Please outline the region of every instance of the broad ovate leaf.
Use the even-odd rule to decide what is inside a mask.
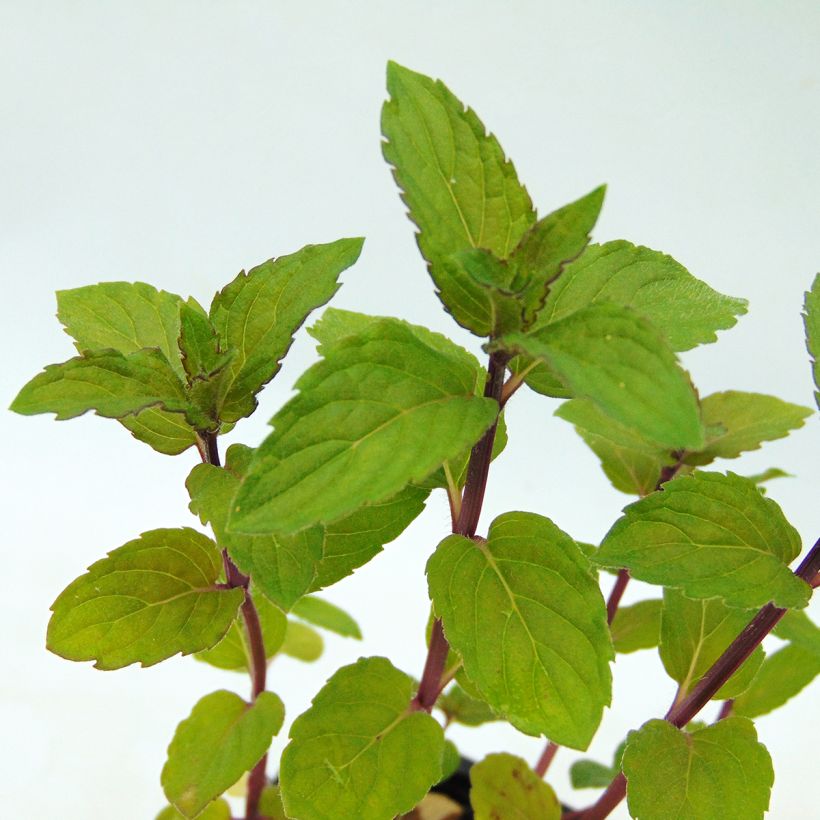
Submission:
[[[104,417],[117,418],[138,413],[142,409],[154,406],[174,412],[184,412],[189,406],[183,385],[161,352],[154,349],[146,349],[125,355],[113,349],[90,352],[59,364],[49,365],[23,387],[11,405],[13,411],[26,415],[53,412],[58,420],[73,418],[91,410]]]
[[[702,446],[704,435],[696,396],[687,375],[679,366],[674,355],[654,326],[631,309],[602,303],[578,311],[554,323],[527,334],[512,334],[501,340],[500,345],[512,353],[520,353],[545,362],[559,375],[573,396],[588,399],[613,420],[632,429],[646,439],[668,449],[696,449]]]
[[[668,587],[664,592],[661,620],[659,652],[666,671],[679,685],[678,695],[681,699],[690,693],[702,676],[722,654],[754,616],[756,612],[727,606],[718,598],[703,600],[691,600],[677,590]],[[762,647],[758,647],[713,697],[718,700],[735,697],[748,688],[763,663],[764,655]]]
[[[476,820],[498,820],[502,818],[537,818],[541,820],[561,820],[561,807],[553,789],[538,776],[523,759],[514,755],[502,753],[489,755],[470,768],[470,800]]]
[[[704,425],[709,432],[704,448],[687,456],[686,463],[696,465],[705,465],[717,458],[731,459],[736,458],[744,452],[759,449],[763,442],[779,439],[788,435],[790,431],[802,427],[805,419],[813,413],[811,409],[783,401],[773,396],[737,391],[728,391],[709,395],[700,401]]]
[[[428,491],[410,485],[391,498],[360,508],[352,513],[325,526],[318,525],[291,536],[269,535],[249,536],[226,532],[225,526],[232,501],[252,459],[252,449],[233,444],[226,453],[226,470],[210,465],[196,465],[186,482],[191,498],[191,510],[214,528],[218,541],[226,547],[242,570],[253,577],[260,590],[284,609],[288,609],[307,592],[329,586],[351,573],[381,551],[382,547],[399,536],[424,508]]]
[[[164,355],[179,378],[183,380],[185,373],[177,343],[180,333],[180,307],[184,302],[178,295],[157,289],[145,283],[109,282],[57,292],[58,317],[73,338],[80,353],[109,348],[127,355],[146,348],[156,348]],[[183,416],[154,407],[118,420],[137,438],[161,453],[175,455],[196,444],[196,433]]]
[[[763,496],[752,481],[731,473],[697,472],[690,476],[683,476],[665,484],[663,489],[625,508],[624,514],[609,531],[595,556],[597,563],[609,567],[625,567],[637,579],[678,589],[691,598],[721,598],[730,606],[745,608],[759,607],[770,601],[784,608],[805,606],[811,591],[806,583],[791,572],[787,565],[800,553],[800,538],[775,502]]]
[[[344,339],[296,382],[299,392],[272,420],[274,431],[259,448],[236,499],[229,526],[234,532],[290,534],[316,523],[330,523],[365,505],[387,500],[410,483],[419,481],[474,443],[498,416],[497,402],[474,395],[475,375],[472,368],[457,366],[453,359],[423,341],[402,323],[383,319],[358,335]]]
[[[180,307],[184,302],[178,295],[157,289],[145,283],[107,282],[57,292],[58,318],[68,334],[75,339],[77,349],[81,353],[110,348],[127,355],[145,348],[157,348],[166,358],[177,375],[183,379],[185,374],[177,344],[180,333]]]
[[[271,692],[262,692],[251,705],[232,692],[221,690],[204,697],[196,704],[189,717],[179,724],[168,749],[168,757],[162,771],[161,780],[166,797],[187,818],[197,817],[208,804],[223,793],[256,764],[267,751],[274,735],[281,729],[284,718],[284,707],[281,700]]]
[[[255,395],[276,373],[293,340],[293,336],[312,310],[326,303],[338,289],[338,275],[358,260],[363,240],[354,237],[320,245],[309,245],[292,254],[272,259],[250,270],[247,274],[243,271],[214,297],[210,310],[210,319],[218,333],[223,350],[237,350],[232,362],[221,417],[228,423],[250,415],[256,408]]]
[[[587,746],[611,697],[611,676],[609,663],[613,656],[604,602],[587,560],[575,542],[547,519],[536,514],[516,512],[499,516],[492,524],[486,541],[451,535],[441,543],[427,564],[428,585],[436,614],[442,619],[446,638],[463,659],[465,673],[487,703],[520,730],[533,735],[543,734],[558,743],[580,749]],[[489,635],[496,636],[492,641],[482,639]]]
[[[152,530],[110,553],[68,586],[53,604],[47,637],[47,647],[56,654],[74,661],[94,660],[98,669],[117,669],[136,662],[149,667],[177,653],[188,654],[212,647],[225,635],[235,618],[244,594],[242,589],[225,589],[219,583],[222,564],[220,552],[211,540],[191,528]]]
[[[499,259],[507,258],[536,219],[530,198],[495,137],[489,134],[475,113],[460,102],[442,83],[391,62],[386,73],[389,97],[382,110],[383,153],[393,172],[412,220],[418,228],[417,240],[444,305],[464,327],[484,336],[487,320],[481,285],[461,282],[448,272],[446,261],[454,254],[471,247],[486,249]]]
[[[732,817],[748,820],[762,820],[767,809],[774,776],[771,759],[765,747],[758,741],[753,723],[745,718],[733,717],[690,733],[677,729],[665,720],[651,720],[638,730],[630,733],[622,761],[623,771],[627,778],[627,797],[630,814],[636,820],[721,820]]]
[[[282,755],[280,777],[282,798],[288,816],[311,820],[335,820],[342,817],[366,820],[389,820],[412,809],[440,777],[444,743],[443,732],[436,720],[424,712],[411,710],[410,702],[415,692],[415,681],[382,658],[362,659],[337,671],[313,700],[311,707],[294,721],[290,731],[291,742]]]

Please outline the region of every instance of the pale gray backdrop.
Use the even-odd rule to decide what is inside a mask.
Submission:
[[[0,9],[0,268],[2,272],[3,402],[46,363],[70,357],[72,346],[54,318],[54,290],[111,279],[140,280],[206,300],[240,269],[307,244],[355,234],[368,237],[360,263],[344,274],[336,306],[405,317],[446,332],[476,352],[480,346],[441,312],[379,148],[379,117],[387,58],[444,79],[498,134],[542,214],[606,181],[610,188],[596,238],[623,237],[670,253],[719,290],[750,299],[751,313],[715,344],[683,356],[702,392],[731,388],[772,392],[795,402],[813,403],[799,313],[803,292],[820,266],[820,6],[814,2],[344,2],[1,2]],[[199,696],[221,686],[246,691],[246,680],[179,657],[152,668],[103,673],[50,656],[43,647],[49,605],[60,590],[94,560],[148,528],[193,524],[182,483],[197,455],[167,458],[134,441],[116,423],[91,416],[65,423],[0,415],[4,456],[3,658],[2,816],[149,819],[163,804],[158,776],[173,729]],[[421,674],[427,601],[423,570],[426,557],[448,529],[446,504],[434,497],[422,517],[380,557],[326,594],[362,621],[364,643],[329,639],[326,657],[312,666],[276,660],[269,678],[293,717],[301,712],[332,670],[362,654],[385,654],[409,673]],[[554,402],[522,391],[509,406],[510,445],[491,473],[483,525],[500,512],[517,508],[545,513],[578,539],[598,542],[628,499],[610,488],[592,456],[566,423],[553,418]],[[818,817],[815,794],[819,689],[758,723],[777,768],[772,817]],[[797,475],[769,489],[809,545],[820,532],[817,421],[727,467],[749,472],[777,465]],[[664,712],[674,691],[651,652],[618,658],[614,703],[590,752],[605,761],[628,729]],[[229,438],[256,445],[298,374],[316,357],[304,330],[256,414]],[[498,725],[452,733],[466,755],[511,749],[534,762],[541,743]],[[567,800],[584,805],[594,793],[569,793],[566,772],[575,754],[562,750],[549,777]],[[629,597],[654,592],[633,583]]]

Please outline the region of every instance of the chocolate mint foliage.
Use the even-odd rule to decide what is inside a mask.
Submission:
[[[603,818],[625,797],[633,818],[761,818],[769,805],[774,766],[752,720],[786,704],[820,673],[820,630],[805,613],[820,566],[817,543],[794,571],[804,545],[762,482],[787,474],[778,467],[748,478],[721,465],[801,428],[814,411],[771,396],[731,389],[703,397],[676,356],[729,330],[747,309],[745,300],[717,293],[670,256],[627,239],[597,243],[593,233],[606,196],[602,185],[540,215],[498,140],[443,83],[390,62],[382,118],[383,148],[441,305],[461,327],[482,339],[487,367],[453,340],[401,319],[323,308],[363,249],[358,237],[307,246],[242,271],[205,304],[139,282],[111,281],[58,292],[58,317],[77,349],[30,379],[11,404],[18,414],[53,413],[59,421],[91,411],[116,421],[160,454],[200,453],[185,483],[201,532],[187,515],[111,549],[66,587],[53,603],[46,644],[53,653],[107,670],[156,664],[182,655],[251,677],[249,696],[223,690],[202,696],[172,736],[160,778],[168,803],[157,816],[230,820],[227,789],[244,782],[244,819],[387,820],[411,812],[457,765],[459,752],[445,733],[453,722],[468,726],[503,720],[546,744],[537,762],[494,752],[469,770],[475,818]],[[445,493],[453,520],[438,546],[423,544],[432,611],[425,668],[401,671],[386,657],[364,657],[314,684],[311,706],[293,721],[281,761],[266,757],[286,718],[274,659],[284,654],[309,663],[321,654],[325,639],[361,639],[360,624],[317,594],[373,560],[421,514],[431,493]],[[581,544],[550,520],[556,509],[510,510],[496,517],[485,534],[476,531],[491,464],[508,440],[503,408],[524,385],[544,397],[545,408],[574,426],[617,491],[636,496],[598,545]],[[561,801],[578,804],[584,794],[560,798],[543,778],[560,745],[586,751],[610,705],[615,653],[658,651],[658,668],[679,686],[669,713],[635,727],[607,763],[580,758],[571,769],[575,789],[606,788],[590,808],[567,813]],[[234,444],[222,455],[219,438],[250,415],[304,322],[318,343],[318,360],[296,381],[296,394],[273,415],[270,432],[256,447]],[[811,373],[820,392],[820,275],[804,298],[803,315]],[[619,598],[632,577],[658,588],[643,600],[621,607]],[[690,722],[711,698],[724,703],[713,725]],[[760,642],[773,629],[783,645],[766,653]]]

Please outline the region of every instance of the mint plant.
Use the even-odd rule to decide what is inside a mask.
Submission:
[[[604,818],[626,796],[632,816],[645,820],[763,817],[773,782],[772,762],[752,721],[789,701],[820,673],[820,629],[802,612],[819,580],[820,545],[816,542],[794,571],[802,540],[763,486],[783,471],[744,476],[712,466],[800,429],[812,411],[771,396],[729,390],[701,398],[675,354],[714,340],[746,311],[745,301],[719,294],[666,254],[624,241],[589,243],[605,197],[603,186],[540,218],[496,138],[443,84],[391,63],[382,118],[383,150],[416,228],[418,244],[444,308],[462,328],[484,340],[486,367],[455,341],[405,321],[328,308],[310,328],[321,358],[297,380],[297,393],[272,417],[272,432],[254,449],[236,443],[220,454],[219,437],[256,410],[258,392],[275,376],[298,328],[335,294],[339,275],[359,258],[360,238],[313,245],[241,273],[215,296],[209,307],[142,283],[111,282],[58,292],[58,315],[79,354],[36,375],[12,402],[15,412],[71,418],[91,410],[118,421],[138,440],[169,456],[197,449],[201,461],[186,479],[191,509],[213,537],[187,526],[146,532],[95,563],[56,598],[46,640],[52,653],[105,670],[160,663],[179,653],[251,676],[250,699],[222,689],[202,698],[176,728],[160,778],[169,803],[160,818],[231,818],[224,794],[248,772],[244,818],[387,820],[411,812],[458,766],[459,754],[445,733],[453,722],[471,726],[500,719],[545,743],[533,766],[513,754],[492,754],[472,766],[470,797],[475,818]],[[362,658],[317,684],[312,706],[292,723],[289,743],[278,763],[266,760],[286,711],[266,670],[278,652],[309,660],[322,651],[318,628],[358,638],[359,626],[345,613],[316,595],[372,559],[419,515],[433,492],[446,493],[453,525],[426,563],[432,609],[424,669],[400,671],[385,657]],[[503,408],[525,384],[579,432],[617,491],[636,496],[599,545],[580,544],[541,512],[509,510],[478,532],[490,467],[508,440]],[[583,759],[572,765],[573,786],[605,789],[586,809],[567,810],[543,778],[560,746],[587,749],[610,702],[614,654],[653,649],[679,691],[667,714],[634,729],[606,763]],[[815,384],[820,386],[820,275],[805,299],[805,326]],[[658,587],[657,595],[626,607],[619,603],[631,578]],[[723,702],[712,725],[693,721],[712,699]],[[785,643],[767,655],[760,644],[772,630]]]

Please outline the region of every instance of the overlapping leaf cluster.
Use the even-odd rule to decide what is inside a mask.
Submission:
[[[760,485],[782,470],[746,477],[715,468],[802,426],[811,410],[768,395],[730,390],[701,397],[676,354],[715,339],[747,309],[744,301],[717,293],[664,253],[625,241],[590,242],[605,197],[602,186],[541,218],[494,135],[442,83],[391,63],[382,118],[384,156],[391,165],[440,300],[459,325],[479,338],[508,376],[502,393],[486,393],[486,372],[473,355],[447,337],[404,321],[329,308],[311,328],[321,358],[297,380],[295,394],[271,419],[272,430],[257,449],[233,444],[222,467],[215,456],[217,438],[255,410],[259,391],[276,374],[296,332],[312,310],[326,303],[361,250],[360,239],[310,246],[242,273],[216,295],[209,309],[148,285],[111,282],[58,293],[58,315],[80,355],[46,369],[22,388],[11,409],[70,418],[88,411],[119,420],[135,437],[170,455],[197,445],[204,460],[187,477],[191,510],[215,537],[187,528],[153,530],[109,553],[57,597],[47,635],[51,651],[107,670],[189,654],[220,669],[249,672],[284,655],[308,662],[322,654],[321,629],[359,639],[359,627],[348,614],[314,594],[364,566],[420,514],[430,493],[442,487],[449,497],[455,530],[432,551],[426,568],[431,603],[449,647],[437,708],[445,726],[418,704],[416,681],[383,657],[363,658],[336,671],[292,725],[279,770],[280,783],[249,796],[248,817],[385,820],[410,812],[459,762],[446,727],[504,720],[523,732],[583,751],[589,746],[611,698],[614,654],[658,647],[661,663],[684,700],[763,604],[791,610],[776,631],[786,645],[767,655],[758,647],[714,695],[731,703],[733,716],[714,725],[682,728],[654,720],[630,734],[609,765],[577,760],[571,774],[576,788],[602,787],[623,771],[630,811],[637,818],[763,816],[772,782],[771,762],[751,720],[785,703],[820,673],[820,631],[803,612],[812,589],[788,567],[801,551],[800,536]],[[470,493],[470,453],[482,437],[492,436],[492,458],[505,448],[503,405],[522,384],[560,404],[552,411],[575,426],[616,489],[638,496],[596,547],[580,544],[544,515],[514,510],[495,517],[485,536],[457,529],[462,492]],[[261,762],[284,721],[284,706],[276,694],[255,689],[250,702],[224,689],[203,697],[176,731],[161,778],[169,804],[159,817],[229,818],[225,792]],[[519,757],[494,753],[473,766],[471,800],[476,818],[562,816],[554,791]],[[601,568],[660,587],[659,595],[609,613],[598,581]],[[817,385],[820,347],[820,276],[806,298],[805,328]],[[252,621],[258,619],[261,646],[254,644]]]

